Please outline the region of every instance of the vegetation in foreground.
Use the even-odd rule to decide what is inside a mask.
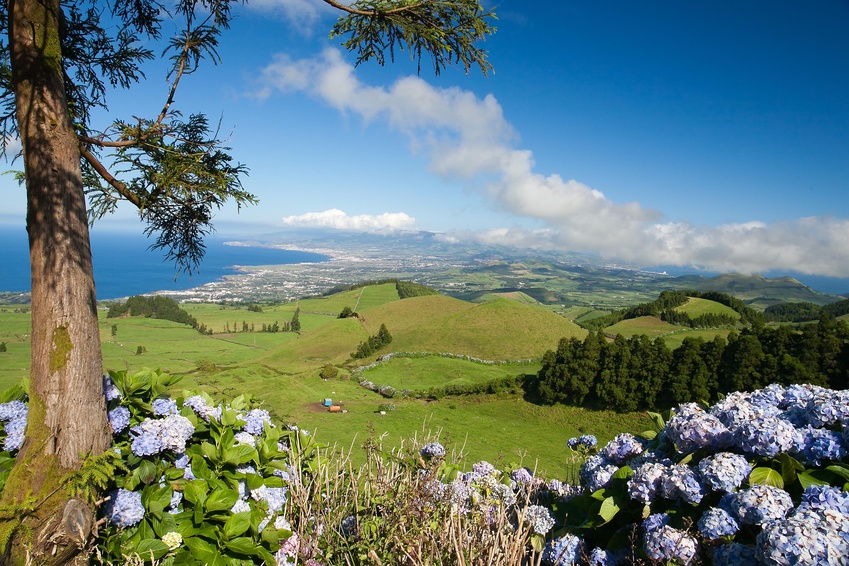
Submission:
[[[751,393],[736,393],[709,408],[686,403],[665,416],[654,414],[656,429],[639,435],[621,434],[600,448],[591,434],[567,441],[581,472],[568,478],[544,478],[523,467],[499,468],[484,460],[462,470],[436,437],[425,436],[386,452],[377,437],[366,441],[367,461],[358,468],[295,427],[283,427],[245,394],[223,403],[189,390],[172,399],[167,393],[176,378],[150,371],[133,374],[114,372],[103,380],[114,450],[89,458],[79,472],[68,475],[61,484],[72,495],[95,503],[97,486],[110,494],[97,512],[106,522],[90,552],[93,561],[169,564],[412,564],[564,565],[569,564],[849,564],[849,393],[807,385],[772,385]],[[8,470],[23,439],[27,395],[23,387],[7,391],[0,404],[4,450],[0,455],[0,469]],[[16,510],[23,518],[26,506]]]

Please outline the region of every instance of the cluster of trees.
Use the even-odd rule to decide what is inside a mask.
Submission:
[[[150,318],[167,320],[191,326],[195,329],[199,329],[198,321],[187,312],[181,308],[178,302],[173,299],[162,296],[132,296],[124,303],[114,303],[110,305],[107,314],[107,318],[116,318],[124,316],[142,316]]]
[[[353,317],[358,317],[358,313],[356,313],[350,306],[345,306],[340,313],[337,318],[341,319]]]
[[[783,303],[767,307],[764,312],[764,319],[767,321],[782,322],[806,322],[819,319],[822,315],[826,315],[837,318],[844,315],[849,314],[849,299],[840,301],[823,306],[808,302],[803,302]]]
[[[378,333],[369,337],[368,339],[359,344],[356,351],[350,355],[355,359],[363,359],[369,357],[392,341],[392,337],[385,325],[386,324],[381,324]]]
[[[301,328],[299,317],[300,308],[296,308],[291,321],[280,323],[277,320],[270,324],[262,323],[260,332],[274,333],[281,332],[300,332]],[[255,332],[255,323],[250,324],[243,320],[241,326],[241,332]],[[239,332],[238,325],[234,322],[232,329],[233,333]],[[225,333],[231,333],[229,323],[225,323]],[[263,312],[261,310],[253,312]]]
[[[530,391],[543,402],[603,408],[624,411],[670,407],[686,402],[715,401],[720,393],[761,388],[771,383],[809,383],[837,389],[849,389],[849,324],[824,315],[818,322],[797,329],[787,326],[770,327],[759,325],[707,341],[700,338],[686,338],[680,347],[670,351],[661,338],[652,340],[643,335],[627,339],[619,335],[610,343],[601,332],[591,333],[582,341],[575,338],[561,340],[556,351],[547,351],[536,379],[529,382]]]
[[[763,318],[760,313],[747,306],[740,299],[721,293],[713,291],[702,292],[698,291],[674,291],[668,290],[662,292],[657,300],[649,303],[643,303],[627,309],[623,309],[604,316],[584,321],[576,321],[583,327],[593,331],[602,329],[624,320],[646,316],[656,316],[669,323],[696,328],[709,328],[736,325],[739,321],[742,325],[763,323]],[[685,304],[690,297],[711,300],[731,308],[740,315],[739,320],[729,315],[724,315],[716,313],[709,313],[694,317],[684,312],[675,309]]]

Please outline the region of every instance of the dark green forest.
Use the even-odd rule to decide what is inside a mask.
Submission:
[[[674,406],[686,402],[713,402],[722,394],[734,391],[751,391],[775,382],[784,385],[808,383],[838,390],[849,388],[849,324],[824,314],[818,322],[797,327],[755,324],[740,331],[732,331],[727,339],[719,336],[709,341],[699,338],[686,338],[680,347],[670,350],[660,337],[652,340],[645,336],[637,336],[627,339],[619,335],[612,341],[608,341],[602,331],[592,332],[582,341],[575,338],[561,340],[556,351],[548,351],[543,358],[543,364],[535,379],[528,383],[529,393],[543,403],[606,408],[624,412]]]
[[[767,307],[764,312],[764,320],[771,322],[804,322],[818,319],[823,314],[836,318],[844,315],[849,314],[849,299],[848,299],[822,306],[808,302],[801,302],[783,303]]]

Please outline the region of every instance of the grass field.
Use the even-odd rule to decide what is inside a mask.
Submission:
[[[395,339],[385,351],[448,352],[492,360],[537,359],[564,336],[585,336],[585,332],[562,316],[543,308],[501,297],[486,303],[468,303],[439,295],[398,300],[394,285],[381,285],[299,302],[263,307],[261,314],[239,307],[205,304],[185,304],[191,315],[214,330],[213,336],[201,335],[189,327],[167,321],[142,318],[107,319],[103,309],[100,322],[104,367],[108,370],[156,368],[184,377],[174,392],[199,388],[223,399],[251,392],[277,417],[316,433],[318,440],[345,450],[354,446],[354,459],[359,462],[359,446],[372,434],[381,437],[387,447],[425,431],[438,432],[447,448],[463,452],[467,465],[482,459],[501,464],[518,463],[543,470],[552,478],[566,474],[567,438],[585,433],[597,435],[602,443],[623,431],[638,432],[650,427],[646,415],[597,412],[559,406],[537,406],[514,394],[449,397],[436,401],[384,398],[350,380],[350,352],[385,323]],[[512,364],[489,366],[462,360],[431,356],[413,359],[396,358],[367,372],[366,379],[403,388],[475,383],[537,370],[537,366]],[[0,308],[0,341],[7,342],[7,352],[0,353],[0,388],[5,389],[27,376],[30,360],[29,313],[15,313],[12,306]],[[289,321],[299,307],[302,333],[223,332],[225,325],[241,327]],[[327,362],[340,368],[339,378],[325,381],[318,374]],[[330,413],[320,405],[326,397],[343,407],[346,413]],[[347,305],[361,313],[362,318],[337,319],[337,315]],[[396,408],[381,416],[378,408],[391,402]]]
[[[739,319],[740,315],[731,308],[715,301],[693,297],[689,297],[687,303],[674,309],[677,311],[687,313],[692,319],[705,314],[719,314],[733,317],[735,319]]]

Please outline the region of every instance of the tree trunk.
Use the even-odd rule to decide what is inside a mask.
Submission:
[[[30,409],[25,440],[1,498],[4,506],[35,507],[31,513],[20,511],[0,525],[3,536],[11,529],[23,533],[29,529],[16,529],[22,520],[32,531],[32,537],[13,536],[3,555],[2,563],[22,563],[27,554],[46,562],[68,561],[68,550],[89,536],[55,537],[38,529],[56,528],[56,520],[69,512],[68,495],[60,486],[68,472],[78,468],[86,454],[99,454],[109,447],[110,437],[102,391],[102,362],[85,198],[81,174],[79,147],[65,98],[59,32],[62,18],[59,0],[9,0],[9,35],[18,124],[22,143],[28,200],[27,225],[30,248],[32,295],[32,360],[30,384]],[[77,517],[72,520],[74,524],[91,524]]]

